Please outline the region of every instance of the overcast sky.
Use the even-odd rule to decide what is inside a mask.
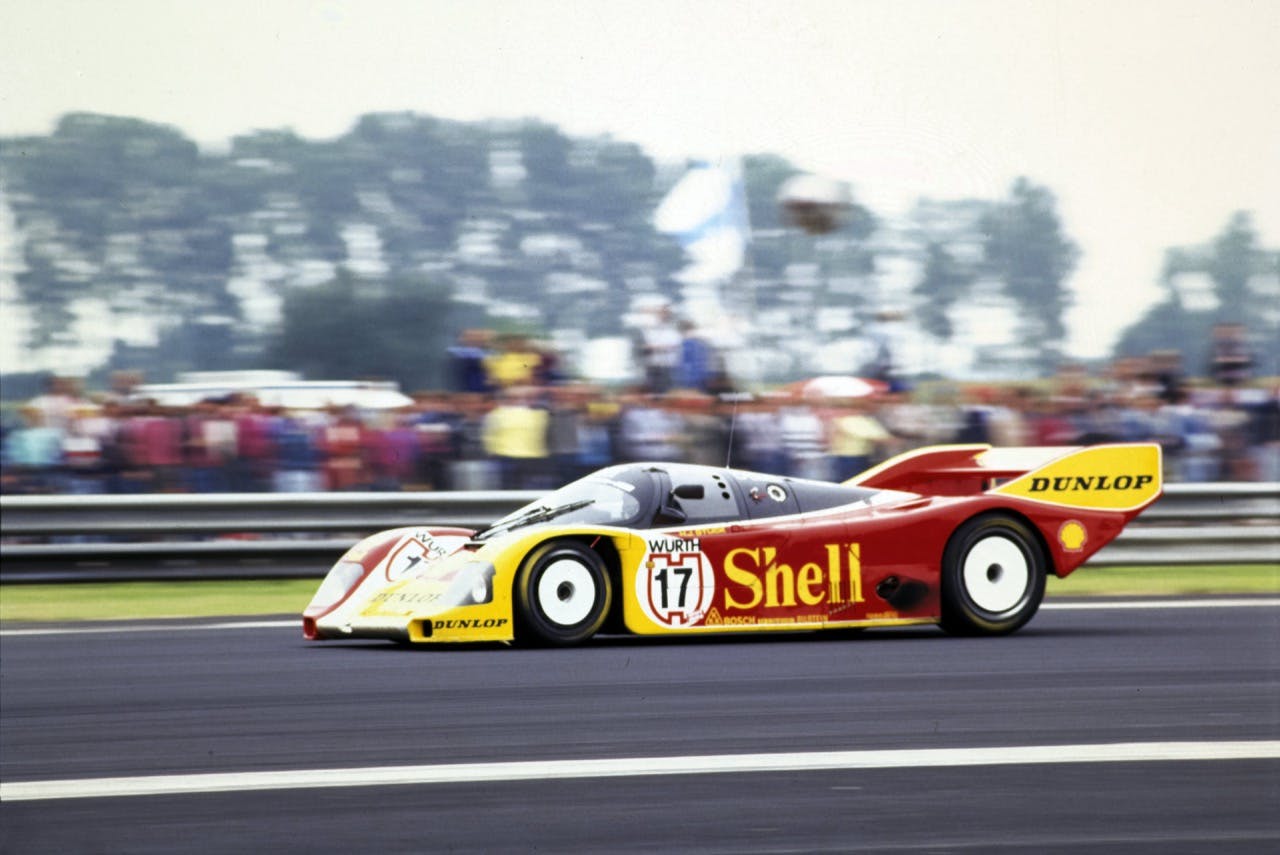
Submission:
[[[1057,193],[1066,228],[1085,253],[1070,284],[1078,298],[1070,319],[1072,351],[1096,356],[1161,293],[1156,282],[1165,247],[1205,242],[1221,231],[1233,210],[1252,210],[1266,246],[1280,243],[1280,0],[955,0],[951,2],[774,0],[755,2],[526,0],[522,2],[402,0],[199,0],[0,0],[0,135],[47,133],[66,111],[95,111],[171,123],[202,143],[215,144],[251,129],[290,127],[309,138],[340,135],[365,111],[406,110],[448,118],[537,117],[574,134],[610,133],[664,159],[773,151],[801,167],[851,181],[857,197],[882,215],[904,211],[918,196],[1003,198],[1015,176],[1025,175]]]

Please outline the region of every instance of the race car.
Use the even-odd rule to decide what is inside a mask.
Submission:
[[[502,641],[557,646],[582,643],[599,632],[652,636],[937,624],[955,634],[1007,634],[1027,624],[1040,606],[1048,573],[1064,578],[1110,541],[1162,492],[1161,453],[1158,444],[1119,444],[1084,447],[993,448],[986,445],[935,446],[900,455],[841,484],[681,463],[636,463],[611,466],[567,485],[479,530],[422,526],[385,531],[356,543],[329,571],[302,617],[306,639],[380,638],[412,643]]]

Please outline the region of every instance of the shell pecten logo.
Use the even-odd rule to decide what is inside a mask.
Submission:
[[[1076,520],[1069,520],[1060,527],[1058,533],[1058,539],[1063,548],[1070,552],[1079,552],[1087,541],[1087,532],[1084,525]]]
[[[1028,473],[998,488],[992,492],[1065,506],[1097,510],[1127,511],[1141,508],[1155,499],[1161,491],[1161,458],[1158,444],[1096,446],[1079,450]]]

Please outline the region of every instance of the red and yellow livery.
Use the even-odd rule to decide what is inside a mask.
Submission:
[[[682,464],[649,463],[614,466],[585,477],[479,531],[424,526],[383,532],[361,541],[337,562],[303,615],[304,633],[310,639],[369,637],[414,642],[526,641],[557,645],[580,643],[598,632],[664,635],[939,623],[950,632],[998,634],[1016,631],[1036,614],[1049,572],[1064,578],[1110,541],[1161,493],[1161,457],[1157,445],[1135,444],[1069,448],[994,448],[976,445],[925,448],[893,459],[841,484]]]

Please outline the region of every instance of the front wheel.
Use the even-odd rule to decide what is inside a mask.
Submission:
[[[1036,612],[1044,596],[1048,561],[1036,535],[1024,521],[1005,514],[992,514],[971,519],[959,527],[949,541],[943,555],[942,578],[942,625],[947,631],[958,634],[1007,634],[1023,626]]]
[[[597,553],[575,541],[554,541],[543,545],[528,555],[517,574],[515,593],[517,628],[524,639],[557,646],[576,644],[589,638],[601,628],[608,614],[612,600],[612,585],[603,561]]]

